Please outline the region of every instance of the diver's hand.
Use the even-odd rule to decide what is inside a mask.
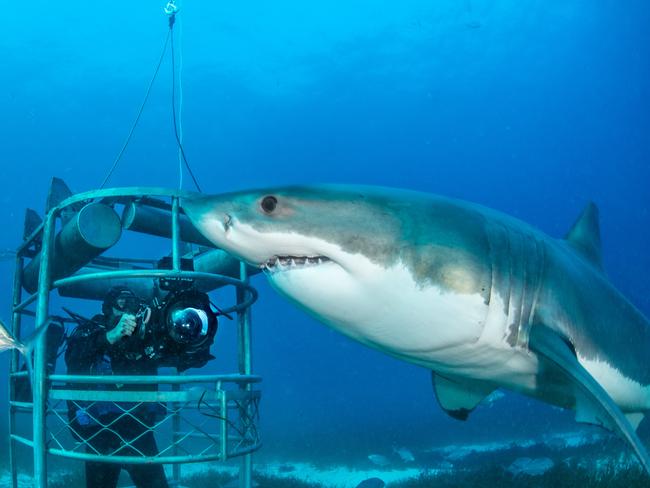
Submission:
[[[114,344],[118,341],[123,337],[127,337],[131,335],[134,331],[136,326],[136,320],[134,315],[125,313],[121,317],[117,325],[112,329],[106,333],[106,338],[110,344]]]

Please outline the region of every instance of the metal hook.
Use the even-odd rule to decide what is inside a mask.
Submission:
[[[166,15],[172,16],[176,14],[179,10],[174,0],[169,0],[163,10]]]

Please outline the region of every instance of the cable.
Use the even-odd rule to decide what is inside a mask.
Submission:
[[[133,123],[124,143],[102,183],[99,189],[103,189],[116,168],[130,141],[142,114],[150,94],[152,88],[161,66],[166,52],[168,43],[172,37],[171,25],[167,34],[162,51],[153,76],[150,82],[143,100],[136,117]]]
[[[179,42],[179,100],[179,139],[182,145],[183,141],[183,82],[182,84],[183,76],[183,23],[181,19],[179,23]],[[179,167],[179,184],[178,189],[182,191],[183,185],[183,176],[182,155],[180,149],[179,149],[177,154]]]
[[[215,304],[210,300],[210,303],[217,311],[216,315],[220,315],[224,316],[230,320],[233,320],[233,316],[225,312],[221,309]]]
[[[124,143],[121,148],[105,178],[100,186],[100,189],[104,188],[117,166],[130,142],[136,127],[140,119],[167,50],[167,45],[171,43],[172,81],[172,97],[171,97],[173,120],[174,134],[178,147],[179,155],[179,189],[182,189],[182,181],[183,177],[182,166],[183,161],[198,191],[202,191],[186,157],[182,141],[182,120],[177,121],[176,104],[176,75],[173,28],[178,9],[173,0],[169,0],[164,9],[165,14],[169,15],[169,30],[167,34],[161,55],[152,78],[147,89],[145,96],[134,121]],[[180,67],[181,71],[179,80],[180,86],[180,104],[179,109],[182,116],[182,51],[180,57]]]
[[[236,424],[227,418],[221,415],[217,414],[207,413],[201,410],[201,404],[205,405],[214,411],[218,411],[214,407],[204,400],[207,390],[204,390],[201,395],[197,403],[197,409],[199,413],[203,415],[211,418],[215,418],[221,420],[225,422],[234,430],[239,434],[242,439],[245,438],[245,433],[240,430]]]
[[[179,135],[177,120],[175,96],[175,88],[176,84],[175,79],[175,63],[174,40],[173,31],[174,15],[172,15],[169,22],[170,24],[171,48],[172,68],[172,107],[173,119],[174,133],[182,158],[189,173],[198,191],[202,192],[197,180],[194,175],[192,170],[189,164],[182,144]]]

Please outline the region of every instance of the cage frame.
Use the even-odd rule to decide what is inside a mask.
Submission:
[[[47,465],[48,455],[88,460],[99,460],[97,455],[85,453],[72,453],[64,449],[48,447],[47,433],[48,403],[49,399],[66,400],[65,389],[50,389],[49,385],[58,382],[66,384],[85,382],[147,384],[171,384],[172,391],[149,392],[177,402],[182,400],[181,384],[204,382],[216,384],[215,392],[225,406],[226,418],[221,421],[222,448],[218,455],[202,456],[177,455],[175,447],[173,455],[161,457],[137,457],[115,456],[101,461],[109,462],[145,464],[146,463],[173,464],[171,485],[179,483],[182,463],[212,461],[240,457],[239,488],[250,488],[252,484],[252,454],[262,446],[260,437],[250,446],[237,452],[228,452],[227,416],[228,390],[221,388],[226,384],[236,385],[238,393],[251,401],[245,408],[254,410],[248,412],[255,423],[258,415],[260,392],[253,387],[262,377],[252,374],[251,322],[250,308],[257,298],[257,290],[250,285],[248,265],[240,261],[238,278],[207,272],[186,271],[181,268],[181,239],[179,221],[182,210],[181,199],[197,195],[189,192],[157,187],[123,187],[88,191],[69,196],[47,210],[44,220],[28,235],[17,249],[12,298],[11,331],[17,339],[21,337],[21,322],[24,315],[34,316],[34,331],[44,325],[50,318],[50,293],[63,286],[75,283],[114,278],[177,278],[211,280],[220,286],[233,286],[236,292],[236,304],[222,311],[235,313],[237,318],[237,353],[238,371],[232,374],[210,375],[105,376],[48,374],[46,362],[46,334],[40,334],[35,343],[33,359],[32,402],[22,402],[16,400],[16,384],[19,378],[27,376],[27,372],[19,370],[20,352],[12,349],[9,359],[9,461],[13,488],[18,488],[18,478],[16,449],[22,445],[33,449],[33,466],[34,488],[48,488]],[[96,202],[125,205],[136,200],[144,203],[159,202],[161,198],[169,200],[171,215],[171,269],[155,269],[106,271],[52,278],[52,266],[56,225],[63,212],[81,204]],[[23,273],[26,259],[33,258],[36,253],[41,253],[37,291],[23,299]],[[17,433],[16,415],[25,412],[32,414],[32,440]],[[131,392],[86,390],[72,390],[76,395],[80,392],[92,392],[92,398],[119,401],[127,393],[144,393],[135,391]],[[177,415],[173,415],[173,437],[178,433]],[[28,308],[35,303],[35,312]]]

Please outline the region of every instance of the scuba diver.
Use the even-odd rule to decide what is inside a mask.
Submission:
[[[155,357],[150,357],[128,346],[130,339],[139,326],[136,316],[144,303],[127,287],[114,287],[107,293],[102,306],[102,313],[76,327],[68,339],[65,360],[70,375],[156,375],[159,363]],[[68,413],[72,435],[85,445],[87,453],[108,456],[157,456],[158,449],[152,429],[165,412],[165,407],[159,403],[151,403],[95,401],[68,401]],[[116,488],[122,468],[126,470],[137,488],[167,488],[168,484],[162,464],[126,464],[85,461],[86,487],[91,488]],[[75,384],[70,387],[79,389],[156,391],[157,384],[133,385],[101,385]]]

